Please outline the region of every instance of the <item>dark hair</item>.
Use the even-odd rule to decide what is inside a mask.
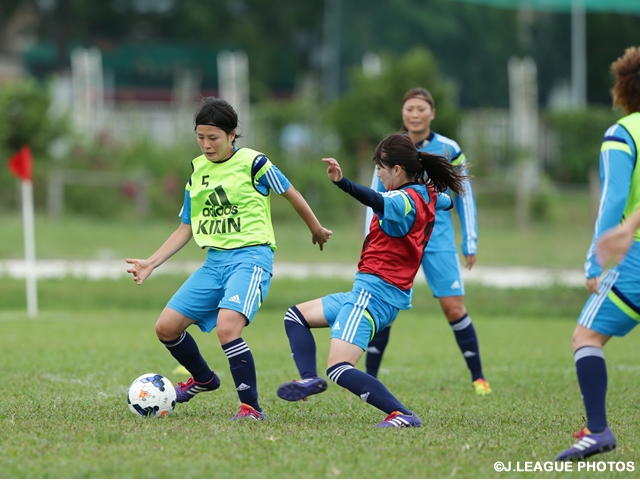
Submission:
[[[444,157],[424,152],[419,152],[410,138],[400,132],[388,136],[379,143],[375,151],[374,160],[379,167],[391,167],[398,165],[416,182],[432,186],[438,192],[444,192],[449,188],[457,194],[462,194],[464,190],[463,182],[468,176],[461,173]]]
[[[216,127],[224,131],[225,133],[230,134],[238,128],[238,114],[228,101],[214,97],[204,97],[201,102],[200,107],[194,117],[195,129],[199,125],[208,125]],[[235,138],[242,137],[236,132]]]
[[[611,72],[616,76],[616,82],[612,91],[614,107],[619,106],[623,108],[628,115],[635,112],[640,112],[640,48],[636,47],[630,47],[625,50],[624,55],[611,64]]]
[[[427,89],[420,87],[415,87],[406,92],[402,100],[402,107],[409,99],[416,98],[420,98],[424,100],[429,103],[433,110],[435,108],[435,103],[433,97]],[[401,130],[406,132],[408,130],[402,121]]]

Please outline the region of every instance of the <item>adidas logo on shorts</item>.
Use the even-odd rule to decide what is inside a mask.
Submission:
[[[228,299],[229,302],[238,303],[236,304],[240,304],[242,303],[238,295],[234,295]]]

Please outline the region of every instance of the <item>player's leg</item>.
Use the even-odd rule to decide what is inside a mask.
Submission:
[[[197,394],[218,389],[220,385],[220,379],[210,368],[200,352],[197,343],[187,330],[190,325],[197,324],[202,330],[207,331],[203,323],[217,302],[215,297],[222,291],[211,290],[208,285],[215,285],[216,281],[210,273],[199,269],[185,282],[167,304],[156,323],[156,333],[159,339],[179,363],[186,368],[192,376],[187,382],[179,382],[176,387],[177,403],[187,402]]]
[[[327,309],[328,315],[335,317],[334,311],[336,311],[340,294],[336,294],[322,299],[315,299],[292,307],[287,310],[284,319],[285,330],[288,338],[293,358],[302,380],[283,383],[278,387],[277,394],[280,398],[289,401],[296,401],[304,399],[308,396],[324,392],[327,387],[326,381],[318,376],[316,360],[316,343],[310,328],[325,328],[329,326],[326,318],[323,302],[327,303]]]
[[[347,389],[364,401],[384,412],[389,416],[376,427],[416,427],[421,425],[418,416],[408,409],[376,378],[360,370],[355,368],[377,326],[384,328],[394,320],[398,312],[396,308],[373,299],[369,293],[363,290],[359,295],[350,292],[350,298],[344,304],[331,328],[331,340],[328,361],[327,375],[333,382]],[[381,319],[377,323],[374,318]]]
[[[603,347],[612,336],[626,336],[640,321],[640,245],[636,242],[622,262],[616,267],[609,271],[600,284],[598,294],[591,295],[580,315],[572,340],[577,376],[587,418],[587,427],[581,430],[578,435],[579,440],[570,448],[557,455],[557,460],[573,460],[586,458],[593,455],[615,449],[617,443],[614,435],[608,426],[606,412],[606,395],[608,379]]]
[[[464,286],[457,252],[431,252],[425,254],[422,265],[427,281],[434,295],[438,299],[443,312],[454,334],[455,339],[471,374],[471,379],[475,392],[481,395],[488,394],[491,390],[484,377],[477,334],[470,317],[467,312],[464,303]]]
[[[242,337],[242,329],[251,323],[267,294],[270,284],[271,274],[256,265],[246,264],[240,264],[232,267],[227,267],[223,277],[224,295],[219,304],[216,329],[221,346],[228,360],[231,373],[241,405],[240,412],[232,419],[249,418],[260,420],[264,418],[258,399],[257,376],[254,358],[249,347]]]
[[[607,423],[606,408],[606,395],[608,380],[606,364],[603,351],[603,347],[610,337],[578,324],[574,332],[572,342],[574,350],[574,358],[579,387],[581,392],[587,418],[587,426],[573,436],[579,440],[568,449],[563,451],[555,458],[559,461],[567,461],[583,459],[596,454],[616,449],[616,439]]]
[[[390,335],[391,326],[390,326],[376,333],[373,338],[369,343],[366,351],[367,353],[365,361],[366,372],[373,377],[377,377],[385,350],[388,344]]]

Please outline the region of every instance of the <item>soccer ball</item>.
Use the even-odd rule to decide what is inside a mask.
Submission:
[[[171,413],[176,405],[176,393],[173,384],[165,377],[159,374],[151,373],[147,373],[140,376],[134,380],[129,389],[127,399],[130,410],[136,415],[144,417],[162,417]]]

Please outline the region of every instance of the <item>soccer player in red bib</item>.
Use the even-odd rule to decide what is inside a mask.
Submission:
[[[355,367],[375,333],[385,328],[395,320],[399,311],[411,308],[412,285],[433,227],[436,209],[448,209],[454,205],[447,195],[439,193],[450,189],[457,193],[461,192],[464,178],[446,158],[418,151],[412,141],[402,133],[387,136],[376,148],[374,158],[377,168],[377,174],[388,192],[381,193],[350,181],[344,177],[337,161],[331,158],[322,159],[328,164],[327,175],[338,187],[374,211],[369,233],[364,242],[352,291],[333,294],[290,307],[285,316],[285,328],[289,339],[293,357],[302,379],[282,384],[276,393],[284,400],[295,401],[326,390],[328,383],[317,375],[315,342],[310,328],[331,328],[331,338],[326,375],[332,380],[388,415],[377,427],[420,427],[421,423],[417,415],[402,404],[379,380]]]

